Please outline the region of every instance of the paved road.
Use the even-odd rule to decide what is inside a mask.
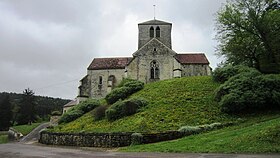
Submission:
[[[110,151],[102,151],[102,149],[90,148],[63,147],[54,147],[36,144],[9,143],[7,144],[0,144],[0,157],[3,158],[31,158],[29,157],[36,158],[65,158],[63,157],[72,158],[279,158],[280,155],[257,155],[235,154],[175,154],[167,153],[169,154],[163,153],[125,153]]]
[[[183,154],[161,153],[124,153],[111,151],[99,148],[83,148],[73,147],[49,146],[40,144],[36,142],[38,139],[38,134],[40,130],[48,126],[48,122],[38,127],[28,135],[22,139],[18,142],[11,143],[5,144],[0,144],[0,158],[31,158],[29,157],[36,158],[66,158],[64,157],[71,158],[279,158],[280,154],[278,155],[257,155],[235,154]]]
[[[49,126],[49,123],[44,123],[42,124],[37,127],[31,132],[26,136],[23,137],[20,141],[21,143],[30,144],[38,141],[39,137],[39,132],[43,129]]]

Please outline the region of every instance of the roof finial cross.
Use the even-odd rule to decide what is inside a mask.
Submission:
[[[153,5],[154,9],[154,21],[156,18],[156,5]]]

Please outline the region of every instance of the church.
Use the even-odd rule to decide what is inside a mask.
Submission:
[[[147,83],[169,79],[190,76],[194,76],[211,75],[211,70],[208,60],[204,53],[178,53],[172,50],[172,41],[171,36],[172,24],[170,23],[154,19],[138,24],[138,49],[132,55],[132,57],[102,58],[94,58],[87,69],[87,75],[80,80],[80,83],[78,96],[78,100],[89,98],[103,98],[122,81],[123,78],[129,78],[142,81],[142,82]]]

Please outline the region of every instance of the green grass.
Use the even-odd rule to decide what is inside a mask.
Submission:
[[[146,84],[144,89],[132,95],[131,97],[142,97],[149,101],[149,105],[145,107],[142,111],[134,115],[110,122],[105,119],[98,121],[93,121],[92,113],[88,113],[76,120],[67,124],[56,127],[53,131],[62,132],[77,132],[81,131],[90,132],[117,132],[121,131],[138,132],[156,132],[170,130],[176,130],[185,125],[194,125],[209,124],[215,122],[227,122],[232,120],[235,118],[221,112],[217,102],[214,101],[214,90],[220,85],[214,82],[210,76],[197,76],[195,77],[189,77],[167,80]]]
[[[207,152],[216,153],[280,153],[280,117],[278,114],[276,118],[269,118],[272,120],[267,120],[263,118],[258,120],[254,118],[247,122],[237,126],[229,127],[215,131],[210,132],[191,136],[176,140],[151,144],[132,146],[120,149],[122,151],[137,152],[141,151],[142,152],[196,152],[209,153]]]
[[[0,135],[0,144],[7,143],[8,141],[8,135],[4,134],[6,135]]]
[[[40,125],[42,123],[33,123],[30,125],[23,125],[13,126],[12,128],[16,129],[16,130],[24,135],[24,136],[28,134],[34,129]]]

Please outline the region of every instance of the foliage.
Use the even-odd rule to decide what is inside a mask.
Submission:
[[[34,129],[40,125],[42,123],[33,123],[30,125],[21,125],[13,126],[14,129],[19,132],[23,134],[24,136],[28,134]]]
[[[82,130],[89,132],[160,132],[170,130],[176,130],[185,125],[195,126],[203,124],[209,124],[213,122],[220,122],[222,123],[235,120],[235,116],[226,114],[221,112],[221,108],[214,99],[214,91],[219,85],[218,83],[214,82],[210,76],[195,76],[193,77],[187,77],[161,81],[145,84],[145,88],[130,96],[130,98],[143,98],[147,100],[149,104],[136,114],[113,121],[109,121],[106,119],[96,121],[92,118],[92,114],[88,113],[74,121],[54,128],[54,132],[78,132]]]
[[[50,114],[53,116],[61,116],[63,114],[59,111],[54,111]]]
[[[73,111],[69,111],[63,114],[61,118],[60,118],[58,123],[60,124],[63,123],[67,123],[72,121],[80,117],[84,114],[83,111],[79,110],[71,110]]]
[[[105,98],[107,102],[107,103],[112,104],[113,104],[119,100],[121,99],[122,100],[128,97],[129,95],[129,88],[127,87],[119,87],[121,88],[116,88],[112,90],[109,94],[107,94]]]
[[[280,134],[280,128],[279,124],[280,120],[279,114],[276,118],[271,118],[271,116],[260,119],[259,120],[259,116],[256,117],[247,122],[240,124],[236,126],[232,126],[217,130],[209,132],[191,136],[185,137],[181,139],[151,144],[140,145],[127,147],[121,149],[121,151],[138,152],[184,152],[207,153],[280,153]]]
[[[122,85],[124,86],[113,89],[105,98],[106,100],[109,104],[112,104],[116,102],[121,99],[122,100],[126,99],[128,97],[132,94],[144,88],[144,84],[143,82],[129,79],[126,80],[125,79],[122,83]]]
[[[235,76],[230,79],[218,88],[216,94],[216,98],[221,106],[223,111],[229,113],[245,113],[254,111],[259,110],[268,110],[276,108],[280,110],[280,75],[257,75],[254,73],[250,72],[248,73],[242,73]]]
[[[96,108],[95,109],[93,112],[93,116],[95,121],[101,120],[101,119],[105,118],[105,111],[106,111],[108,107],[104,105],[100,105],[102,106],[99,106]]]
[[[0,102],[0,131],[8,130],[11,125],[12,115],[12,106],[10,102],[9,96],[7,94],[4,99]]]
[[[196,126],[182,126],[178,131],[183,133],[187,135],[196,134],[200,133],[200,132],[212,130],[223,126],[223,124],[219,123],[211,123],[213,124],[208,124]]]
[[[183,133],[187,135],[192,134],[197,134],[201,132],[202,130],[200,127],[196,126],[184,126],[182,127],[178,130],[178,131]]]
[[[279,54],[280,46],[280,9],[279,11],[280,6],[279,1],[275,0],[233,0],[227,2],[216,15],[217,27],[218,32],[216,37],[219,42],[218,50],[218,54],[225,57],[228,63],[235,65],[242,64],[256,68],[262,72],[271,73],[280,73],[280,52]]]
[[[131,136],[131,145],[138,145],[142,144],[143,140],[143,135],[140,133],[133,133]]]
[[[8,141],[8,135],[0,135],[0,144],[7,143]]]
[[[213,78],[214,81],[218,82],[223,83],[229,79],[230,78],[240,73],[245,72],[255,72],[257,75],[257,73],[261,74],[256,69],[241,65],[235,65],[237,66],[230,65],[226,65],[223,67],[219,67],[214,70],[212,74]]]
[[[118,101],[108,108],[105,113],[106,113],[106,118],[111,121],[113,121],[123,117],[132,115],[140,111],[139,110],[139,109],[146,106],[148,103],[145,99],[141,98],[133,98],[131,99],[130,99],[122,101]]]
[[[86,113],[94,109],[100,105],[100,102],[98,100],[94,99],[88,99],[82,102],[78,105],[73,107],[73,108],[70,109],[70,111],[75,110],[80,110],[84,112],[82,113]]]
[[[98,100],[92,99],[87,99],[89,100],[84,101],[77,105],[76,105],[70,109],[65,113],[62,116],[59,120],[59,124],[63,123],[67,123],[72,121],[80,117],[84,114],[96,108],[96,107],[100,106],[100,102]]]
[[[123,79],[119,84],[117,87],[123,87],[125,83],[129,82],[136,81],[136,80],[128,78],[123,78]]]
[[[37,103],[35,107],[35,112],[41,119],[45,120],[49,120],[49,118],[48,118],[52,111],[62,111],[64,105],[70,101],[65,99],[48,97],[44,96],[38,96],[34,95],[34,97]],[[0,102],[2,102],[7,94],[9,96],[12,107],[12,124],[15,124],[18,117],[19,109],[20,108],[19,106],[22,99],[24,95],[23,94],[9,93],[5,92],[1,92],[0,95]]]
[[[21,99],[19,107],[20,107],[18,119],[17,117],[17,123],[20,125],[27,124],[31,124],[31,123],[36,121],[37,117],[36,118],[35,107],[37,104],[37,103],[34,96],[34,92],[28,88],[29,89],[25,89],[23,93],[23,98]]]

